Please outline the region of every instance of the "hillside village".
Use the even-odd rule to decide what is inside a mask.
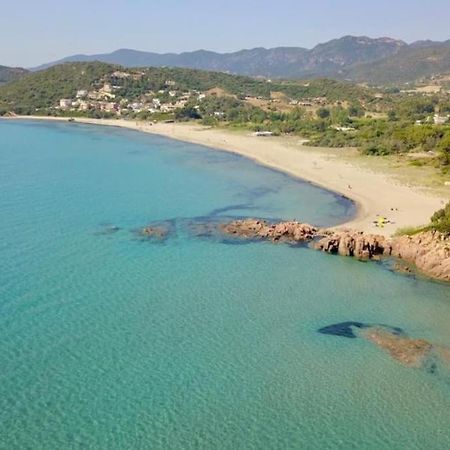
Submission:
[[[254,93],[252,88],[246,93],[245,89],[238,93],[232,93],[221,87],[217,86],[206,89],[193,89],[187,86],[191,83],[182,82],[172,79],[161,79],[159,75],[154,81],[148,70],[130,69],[122,69],[106,74],[86,88],[78,86],[74,95],[61,98],[49,108],[55,112],[93,115],[97,113],[110,116],[167,119],[174,119],[177,113],[189,107],[191,111],[187,118],[198,118],[208,116],[220,121],[228,119],[227,114],[232,99],[235,107],[238,103],[249,108],[256,108],[266,113],[289,113],[300,109],[313,116],[320,114],[320,110],[334,108],[349,108],[356,104],[364,111],[364,115],[370,117],[387,118],[386,105],[393,95],[389,92],[375,91],[365,97],[361,95],[355,100],[348,98],[336,99],[324,94],[312,96],[300,95],[294,89],[291,96],[288,92],[277,91],[278,84],[273,85],[271,80],[257,81],[270,86],[261,96]],[[448,98],[448,92],[440,81],[433,77],[429,79],[423,79],[415,88],[398,90],[396,95],[400,98],[430,98],[439,96]],[[443,125],[450,122],[450,114],[443,114],[438,107],[427,115],[416,120],[415,125],[428,124]],[[217,105],[223,103],[222,108],[218,107],[214,110],[201,108],[207,98],[226,99]],[[347,132],[354,129],[343,122],[331,126],[334,130]],[[302,87],[306,95],[311,86],[311,82],[303,82]]]
[[[119,70],[105,76],[95,83],[96,87],[91,89],[77,89],[76,94],[72,97],[61,98],[53,107],[54,111],[69,112],[103,112],[118,116],[140,115],[169,115],[181,110],[189,105],[196,110],[200,110],[202,101],[209,97],[221,97],[238,100],[245,104],[267,111],[276,111],[289,112],[296,108],[301,107],[314,112],[320,107],[349,106],[347,101],[330,101],[324,96],[320,96],[301,99],[293,99],[282,93],[271,91],[269,97],[265,96],[244,95],[240,96],[233,95],[220,88],[212,88],[204,91],[195,89],[183,89],[175,80],[167,79],[159,89],[146,89],[136,97],[135,92],[130,95],[128,88],[130,84],[144,82],[148,75],[145,71]],[[225,118],[227,112],[219,109],[208,114],[220,120]]]
[[[147,118],[151,116],[172,120],[175,112],[180,111],[189,106],[200,113],[202,101],[209,97],[225,97],[237,99],[238,97],[230,94],[219,88],[213,88],[205,91],[181,89],[176,81],[167,79],[161,89],[155,90],[147,89],[139,97],[127,96],[127,84],[144,80],[147,75],[145,71],[118,71],[104,77],[96,83],[97,87],[92,89],[78,89],[75,96],[71,98],[62,98],[51,109],[65,113],[105,113],[112,116],[132,116],[140,115]],[[284,93],[270,92],[270,97],[245,95],[240,99],[243,103],[267,112],[276,111],[288,113],[297,108],[301,108],[307,112],[316,114],[319,108],[349,107],[349,101],[330,101],[326,96],[298,99],[289,98]],[[416,120],[415,125],[429,124],[442,125],[450,123],[450,114],[441,114],[437,111],[424,118]],[[424,97],[436,95],[438,91],[430,89],[413,89],[400,91],[401,95],[408,96],[420,95]],[[210,111],[209,115],[217,120],[226,119],[227,111],[220,110]],[[335,130],[343,132],[355,131],[353,127],[333,124],[329,127]],[[383,94],[375,93],[374,98],[380,100],[384,98]],[[378,112],[366,111],[365,115],[372,116]],[[381,118],[386,116],[381,113],[377,113]],[[363,107],[367,105],[362,102]]]
[[[185,106],[190,99],[195,98],[200,101],[206,95],[198,91],[181,91],[177,89],[175,81],[166,79],[164,88],[157,91],[148,90],[137,99],[124,97],[124,80],[130,80],[138,81],[142,79],[145,74],[142,72],[137,72],[115,71],[110,75],[101,80],[102,84],[99,88],[90,90],[84,89],[78,89],[74,98],[63,98],[59,100],[59,105],[55,105],[55,109],[63,111],[103,111],[118,115],[125,115],[129,113],[135,113],[148,112],[152,114],[157,113],[170,113]]]

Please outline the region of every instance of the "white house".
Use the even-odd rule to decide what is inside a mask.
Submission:
[[[449,116],[440,116],[439,114],[435,114],[434,117],[434,124],[439,125],[441,125],[447,123],[449,120]]]
[[[60,100],[59,104],[61,109],[67,109],[71,107],[72,105],[72,99],[60,99]]]
[[[87,97],[88,93],[88,91],[86,90],[78,90],[76,96],[76,98],[83,98]]]

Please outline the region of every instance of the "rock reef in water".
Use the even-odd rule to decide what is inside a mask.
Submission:
[[[274,242],[289,242],[293,243],[298,242],[310,241],[317,235],[318,229],[308,224],[300,223],[296,221],[283,222],[271,224],[266,221],[257,219],[245,219],[243,220],[236,220],[229,223],[220,225],[222,232],[228,235],[236,236],[241,238],[267,240]]]
[[[100,236],[103,235],[108,235],[116,233],[121,230],[120,229],[118,226],[109,224],[105,224],[107,225],[104,225],[102,230],[101,231],[97,231],[95,234]]]
[[[353,329],[354,328],[367,328],[369,325],[359,322],[347,321],[349,322],[344,322],[323,327],[318,330],[319,333],[324,334],[354,339],[358,338]]]
[[[324,252],[346,256],[355,257],[362,260],[377,259],[384,257],[395,257],[413,266],[427,276],[444,281],[450,281],[450,235],[434,231],[423,232],[413,236],[404,236],[389,238],[379,235],[347,230],[338,231],[334,230],[320,229],[311,225],[294,221],[271,223],[257,219],[243,219],[220,225],[220,231],[227,235],[247,239],[266,240],[274,242],[286,242],[290,243],[311,242],[311,247]],[[402,267],[403,271],[410,271],[404,263]]]
[[[148,239],[154,239],[160,241],[165,240],[168,236],[170,232],[170,227],[163,225],[149,225],[139,230],[138,233],[141,237]]]
[[[366,328],[360,334],[368,340],[389,353],[391,357],[408,367],[419,368],[425,367],[427,358],[431,356],[433,345],[428,341],[421,339],[414,339],[405,335],[392,333],[390,330],[377,326]]]
[[[358,330],[372,328],[375,326],[373,325],[360,322],[351,321],[347,321],[323,327],[318,330],[319,333],[324,334],[342,337],[351,338],[353,339],[358,337],[358,333],[355,333],[355,329]],[[385,325],[379,325],[377,326],[387,330],[394,335],[398,335],[403,334],[403,329],[396,327],[392,327]]]
[[[353,339],[362,338],[374,344],[381,349],[387,352],[391,357],[405,366],[412,368],[423,369],[431,373],[442,372],[447,378],[450,372],[450,349],[446,347],[433,344],[427,340],[411,338],[400,328],[379,324],[369,324],[360,322],[348,321],[326,326],[318,330],[319,333],[329,335]]]

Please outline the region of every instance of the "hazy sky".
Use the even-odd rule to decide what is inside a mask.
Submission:
[[[267,0],[68,0],[0,0],[0,65],[8,65],[29,67],[77,53],[98,53],[109,52],[119,48],[132,48],[141,50],[161,52],[176,52],[193,50],[201,48],[223,52],[255,47],[294,46],[312,47],[318,43],[348,34],[374,37],[387,36],[402,39],[408,42],[421,39],[445,40],[450,38],[450,0]]]

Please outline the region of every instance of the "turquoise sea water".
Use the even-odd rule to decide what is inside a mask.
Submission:
[[[188,225],[191,220],[211,221],[222,216],[252,216],[301,220],[323,225],[336,224],[355,212],[351,204],[338,196],[257,165],[236,156],[162,138],[117,129],[66,124],[0,122],[0,449],[143,449],[152,448],[257,449],[280,448],[327,449],[450,449],[450,375],[443,370],[433,374],[403,366],[367,341],[318,334],[318,328],[347,320],[401,326],[409,335],[450,346],[450,286],[396,274],[383,265],[330,256],[304,248],[257,243],[241,245],[193,236]],[[138,240],[132,231],[151,222],[169,220],[174,232],[163,243]]]

